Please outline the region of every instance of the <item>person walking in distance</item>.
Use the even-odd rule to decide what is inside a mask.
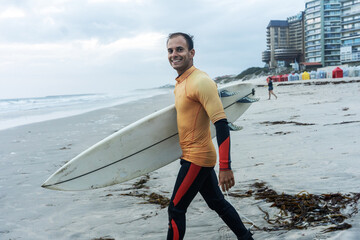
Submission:
[[[273,85],[272,78],[270,77],[267,78],[268,84],[269,97],[268,100],[272,99],[271,98],[271,95],[274,95],[276,98],[277,100],[277,97],[273,91]]]
[[[168,209],[169,219],[169,225],[167,239],[184,239],[186,224],[185,217],[188,207],[198,192],[202,195],[208,206],[218,214],[240,240],[253,240],[251,232],[245,227],[234,207],[226,200],[220,188],[225,192],[235,185],[234,175],[231,169],[230,146],[230,134],[227,119],[214,81],[204,72],[196,68],[193,64],[195,53],[192,36],[180,32],[169,34],[167,41],[168,60],[170,64],[177,72],[176,84],[174,92],[175,96],[175,106],[177,113],[177,122],[182,155],[180,161],[181,166],[177,177]],[[217,141],[219,148],[219,178],[217,178],[214,168],[217,156],[210,134],[210,120],[214,123],[216,129]]]

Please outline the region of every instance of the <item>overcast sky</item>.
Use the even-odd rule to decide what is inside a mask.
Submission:
[[[170,67],[167,59],[166,42],[167,33],[181,31],[194,35],[196,53],[194,62],[195,66],[206,72],[213,78],[224,75],[237,74],[249,67],[263,67],[260,53],[266,49],[266,27],[270,20],[285,20],[289,17],[305,9],[305,0],[175,0],[5,0],[1,0],[0,12],[0,98],[31,97],[64,94],[91,93],[114,93],[139,88],[151,88],[173,83],[177,73]]]

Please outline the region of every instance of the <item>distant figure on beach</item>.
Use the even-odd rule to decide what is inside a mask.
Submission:
[[[179,32],[170,34],[167,40],[168,59],[170,64],[178,73],[174,92],[175,96],[175,106],[177,113],[177,120],[180,143],[182,154],[180,162],[181,166],[175,184],[168,210],[169,216],[169,226],[167,239],[184,239],[186,224],[185,216],[188,207],[199,191],[211,210],[216,211],[223,220],[239,239],[248,240],[253,240],[250,231],[246,229],[234,207],[225,199],[220,187],[225,192],[235,185],[234,175],[231,169],[230,148],[230,134],[227,119],[214,81],[205,73],[193,66],[193,60],[195,53],[192,36]],[[217,159],[215,148],[212,142],[210,131],[210,119],[216,127],[217,141],[219,148],[219,182],[214,169]]]
[[[274,95],[276,98],[277,100],[277,97],[273,91],[273,85],[272,78],[270,77],[268,77],[268,86],[269,96],[268,100],[272,99],[271,98],[271,95]]]

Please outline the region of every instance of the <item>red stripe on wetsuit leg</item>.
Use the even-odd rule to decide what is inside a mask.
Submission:
[[[227,169],[231,169],[230,164],[229,158],[230,152],[229,154],[230,144],[230,137],[227,137],[221,144],[219,147],[219,159],[220,169],[224,170]]]
[[[201,169],[201,167],[191,163],[190,167],[183,181],[177,191],[173,201],[175,207],[178,204],[181,199],[185,194],[188,190],[194,181]]]
[[[172,227],[173,233],[173,240],[179,240],[180,236],[179,238],[179,233],[178,228],[174,220],[171,220]]]

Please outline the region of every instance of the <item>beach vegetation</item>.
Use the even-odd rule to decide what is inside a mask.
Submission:
[[[265,77],[271,75],[279,75],[286,74],[292,71],[292,69],[290,68],[285,68],[280,71],[278,70],[280,69],[270,69],[266,67],[251,67],[246,69],[240,73],[236,75],[226,75],[217,77],[213,80],[217,83],[218,83],[222,84],[240,80],[244,81],[260,77]]]

